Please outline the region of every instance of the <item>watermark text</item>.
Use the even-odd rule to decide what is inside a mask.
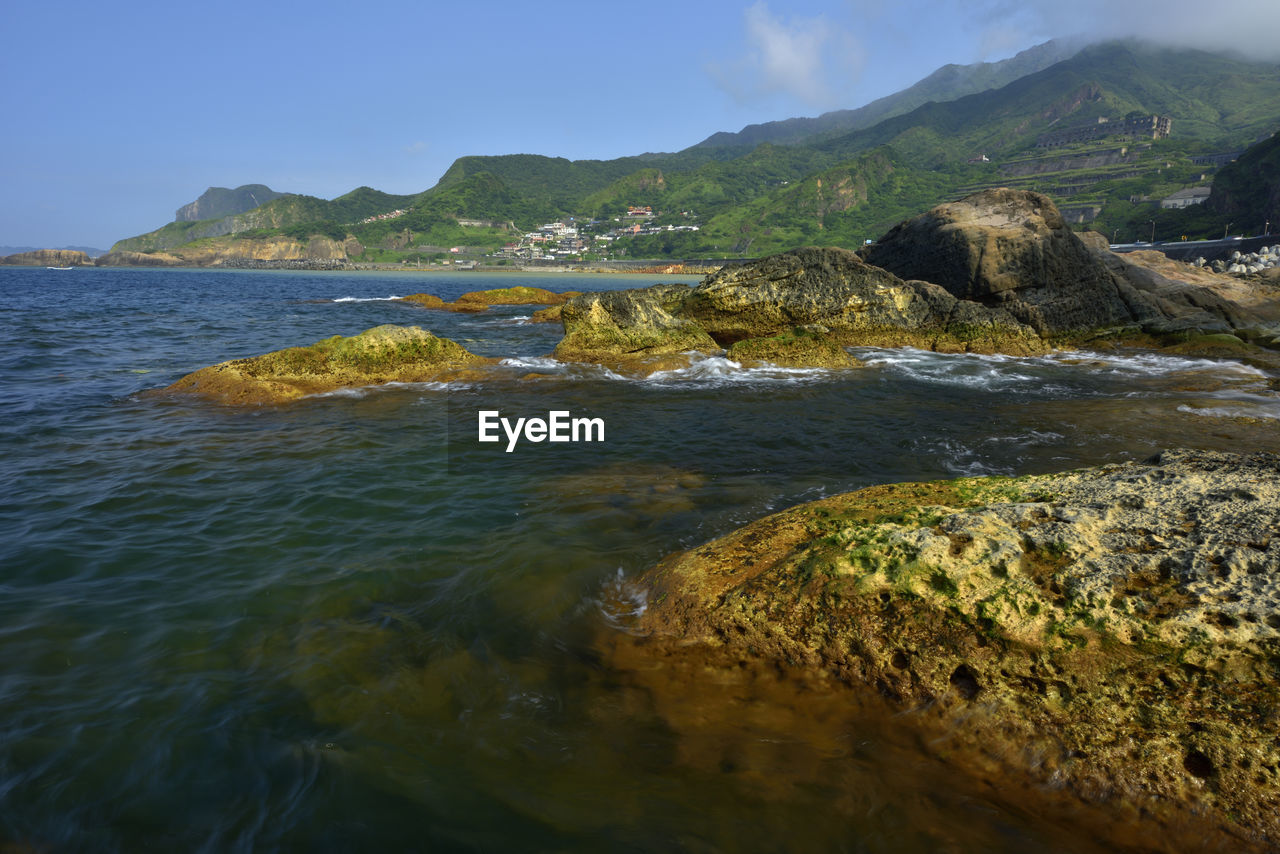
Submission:
[[[502,416],[500,410],[477,410],[478,441],[482,443],[495,443],[503,441],[503,434],[508,442],[504,452],[511,453],[521,439],[532,443],[549,442],[603,442],[605,433],[604,418],[573,417],[569,410],[551,410],[546,418],[534,417],[520,417],[513,420]]]

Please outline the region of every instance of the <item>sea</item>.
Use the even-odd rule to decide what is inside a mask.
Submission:
[[[560,325],[530,323],[535,306],[502,306],[474,315],[432,311],[394,298],[424,291],[450,300],[465,291],[521,285],[583,292],[698,279],[661,276],[0,268],[0,852],[167,851],[765,852],[1104,851],[1104,844],[1002,799],[893,735],[892,718],[831,729],[794,697],[782,717],[708,689],[682,707],[610,671],[599,644],[648,606],[636,578],[659,560],[795,504],[879,483],[1048,472],[1145,458],[1171,447],[1280,451],[1278,379],[1243,363],[1127,351],[1073,351],[1032,358],[860,348],[858,370],[748,369],[717,355],[643,378],[552,359]],[[502,362],[457,382],[355,388],[276,406],[232,407],[163,389],[203,366],[383,325],[417,325]],[[572,441],[480,442],[479,412],[510,419],[598,418],[602,430]]]

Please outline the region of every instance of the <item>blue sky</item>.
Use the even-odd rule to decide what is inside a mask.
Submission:
[[[557,4],[375,0],[357,3],[228,0],[218,4],[50,1],[6,4],[0,66],[0,111],[8,126],[0,138],[0,245],[98,246],[159,227],[207,187],[265,183],[274,189],[332,198],[364,184],[395,194],[430,188],[455,158],[468,154],[534,153],[583,159],[682,149],[719,130],[737,130],[746,124],[854,107],[909,85],[943,64],[997,60],[1055,36],[1073,35],[1088,21],[1095,37],[1143,33],[1166,41],[1274,52],[1280,5],[1272,0],[1220,0],[1210,22],[1199,4],[1150,0],[1019,0],[647,0],[623,4],[562,0]]]

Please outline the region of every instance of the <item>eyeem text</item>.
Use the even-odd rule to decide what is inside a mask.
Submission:
[[[569,410],[552,410],[545,419],[538,417],[510,419],[502,416],[499,410],[478,410],[478,442],[501,442],[505,433],[507,444],[506,453],[512,452],[521,439],[534,443],[547,442],[603,442],[605,431],[604,419],[600,418],[573,417]]]

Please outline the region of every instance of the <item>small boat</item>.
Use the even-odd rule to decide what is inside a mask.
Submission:
[[[50,270],[70,270],[75,269],[71,266],[48,266],[47,269]]]

